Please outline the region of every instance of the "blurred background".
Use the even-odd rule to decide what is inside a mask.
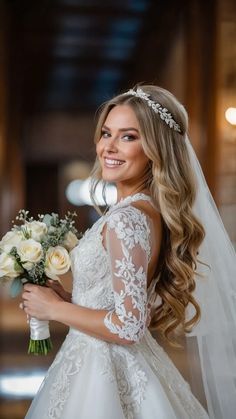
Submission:
[[[172,91],[188,110],[190,121],[190,136],[231,240],[236,243],[236,4],[235,0],[118,0],[42,0],[38,3],[27,0],[0,0],[0,232],[1,238],[8,230],[19,209],[26,208],[36,217],[38,213],[57,212],[63,215],[68,209],[78,211],[77,228],[83,232],[96,220],[96,213],[89,204],[86,183],[94,158],[93,134],[95,126],[95,111],[103,101],[141,81],[157,84]],[[52,354],[46,358],[27,356],[28,330],[24,313],[18,307],[20,298],[10,299],[5,291],[0,288],[1,316],[0,390],[1,394],[0,418],[18,419],[23,418],[31,400],[68,329],[55,323],[51,325],[54,348]],[[65,283],[69,290],[71,286],[69,277]]]

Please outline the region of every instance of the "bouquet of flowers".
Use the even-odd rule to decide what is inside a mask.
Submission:
[[[38,215],[38,219],[34,221],[33,217],[29,217],[29,211],[20,210],[15,222],[17,222],[10,231],[6,233],[0,242],[0,278],[3,280],[11,281],[10,292],[12,297],[17,295],[22,291],[23,284],[27,282],[44,286],[48,278],[58,280],[58,276],[64,274],[70,269],[71,263],[69,253],[78,243],[78,233],[74,225],[75,223],[74,218],[77,214],[68,212],[64,219],[60,219],[57,213],[42,215]],[[29,321],[30,325],[30,339],[28,353],[38,354],[42,354],[46,355],[52,348],[52,343],[50,338],[49,325],[49,321],[44,321],[31,317]]]

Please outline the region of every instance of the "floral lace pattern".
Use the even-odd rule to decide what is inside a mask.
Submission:
[[[113,351],[113,360],[116,367],[116,378],[118,385],[119,394],[122,407],[126,419],[134,419],[135,414],[139,411],[140,406],[145,396],[145,392],[148,380],[146,375],[139,364],[137,360],[136,352],[138,352],[133,348],[129,348],[129,351],[122,347],[116,346]]]
[[[68,335],[49,370],[42,385],[38,399],[29,411],[26,419],[50,419],[85,418],[79,410],[84,398],[84,393],[79,393],[83,381],[92,362],[95,361],[94,374],[88,378],[97,386],[104,386],[104,394],[113,387],[116,408],[121,412],[120,417],[127,419],[141,418],[143,401],[148,397],[149,374],[150,368],[155,374],[165,391],[170,393],[174,404],[182,404],[185,413],[184,418],[198,419],[205,418],[204,411],[192,394],[187,385],[160,346],[149,337],[149,333],[146,329],[147,302],[146,277],[148,263],[150,259],[150,228],[149,220],[140,210],[129,204],[140,199],[151,200],[143,194],[136,194],[117,203],[89,229],[71,253],[74,282],[72,298],[73,303],[92,308],[109,310],[104,321],[109,330],[122,338],[136,342],[134,345],[117,345],[97,339],[71,328]],[[103,247],[102,230],[107,224],[107,250]],[[91,395],[91,415],[86,417],[96,417],[96,403],[93,407],[93,395]],[[78,408],[78,413],[70,407],[70,397]],[[121,324],[113,323],[113,312],[117,315]],[[153,288],[149,287],[148,298]]]
[[[55,379],[50,389],[50,398],[49,407],[44,419],[58,419],[60,418],[65,404],[69,396],[70,392],[70,383],[71,377],[79,372],[83,364],[83,360],[85,352],[87,347],[86,343],[81,340],[79,336],[68,335],[66,340],[63,345],[59,353],[59,357],[56,358],[50,369],[50,372],[57,365],[59,365]]]
[[[73,278],[74,276],[72,296],[72,302],[86,307],[97,309],[109,309],[113,307],[114,303],[114,299],[111,284],[111,279],[110,268],[108,260],[108,255],[102,243],[102,231],[107,217],[103,216],[95,223],[91,229],[87,231],[77,246],[71,251]]]
[[[79,373],[85,361],[84,358],[92,346],[100,358],[99,365],[99,370],[96,372],[107,378],[108,382],[112,383],[116,382],[123,411],[126,419],[134,419],[134,413],[138,411],[145,394],[147,379],[146,375],[137,361],[136,355],[137,349],[131,348],[127,351],[125,347],[114,345],[109,345],[105,342],[85,335],[75,330],[71,329],[58,355],[49,369],[44,381],[57,366],[55,378],[49,392],[50,400],[49,406],[43,419],[61,419],[65,404],[69,397],[71,390],[71,380],[73,376]]]
[[[140,245],[143,250],[147,253],[149,260],[151,251],[149,242],[150,230],[146,215],[139,210],[135,207],[131,206],[127,206],[127,207],[113,211],[108,220],[108,230],[114,229],[118,239],[119,239],[128,250],[132,250],[136,245]]]
[[[150,246],[149,242],[150,230],[146,216],[134,207],[128,206],[113,212],[107,222],[107,244],[110,257],[111,270],[113,274],[113,288],[114,292],[115,308],[107,313],[104,319],[104,324],[112,333],[117,334],[121,338],[132,341],[139,341],[142,337],[145,331],[147,312],[147,272],[148,262],[150,258]],[[122,325],[115,324],[113,320],[113,312],[117,315]]]

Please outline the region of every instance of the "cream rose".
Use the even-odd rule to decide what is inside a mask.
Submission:
[[[21,231],[17,231],[11,230],[13,231],[10,231],[5,234],[0,242],[0,248],[4,251],[8,253],[10,252],[13,247],[18,247],[19,243],[24,239],[23,235]]]
[[[78,239],[75,234],[70,231],[66,234],[63,244],[66,248],[69,252],[70,251],[77,245],[78,241]]]
[[[38,221],[33,221],[31,222],[27,222],[26,225],[27,229],[30,230],[31,234],[31,238],[37,241],[40,241],[47,232],[47,226],[45,223]]]
[[[41,244],[33,239],[26,239],[28,240],[23,240],[19,245],[17,250],[21,260],[24,264],[24,268],[28,270],[29,270],[34,266],[32,265],[40,261],[43,256],[43,250]]]
[[[0,254],[0,277],[6,276],[13,279],[14,278],[20,275],[23,271],[23,270],[17,263],[14,257],[10,255],[9,256],[6,252],[2,252],[4,253]]]
[[[70,268],[71,264],[69,254],[67,250],[63,247],[61,246],[58,246],[54,247],[50,247],[47,252],[46,255],[45,272],[48,277],[55,280],[59,280],[58,279],[57,275],[61,275],[67,272]]]

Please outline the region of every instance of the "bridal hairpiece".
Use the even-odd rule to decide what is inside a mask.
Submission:
[[[172,129],[181,133],[181,129],[179,125],[174,119],[172,115],[168,110],[167,108],[163,107],[158,103],[150,99],[150,94],[145,93],[141,88],[137,88],[137,90],[130,89],[130,90],[124,93],[124,95],[130,95],[138,97],[146,101],[147,101],[148,106],[152,108],[154,112],[159,114],[160,118]]]

